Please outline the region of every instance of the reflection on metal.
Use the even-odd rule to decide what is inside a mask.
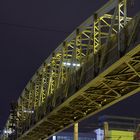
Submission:
[[[14,137],[19,140],[33,140],[46,139],[68,127],[78,121],[79,121],[104,109],[123,99],[140,91],[140,46],[137,42],[139,41],[139,26],[140,15],[136,16],[133,20],[126,16],[126,0],[111,0],[106,4],[77,28],[69,37],[65,39],[47,59],[37,71],[25,88],[18,100],[17,117],[15,129],[15,133],[10,137]],[[6,128],[9,128],[11,123],[11,115],[6,123]],[[34,112],[27,113],[25,110]]]

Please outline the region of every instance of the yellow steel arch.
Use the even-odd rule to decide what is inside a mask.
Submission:
[[[13,130],[14,137],[19,140],[35,140],[47,138],[64,129],[75,122],[85,118],[90,115],[94,114],[131,95],[139,91],[140,91],[140,85],[139,81],[140,75],[139,71],[140,65],[140,45],[135,46],[138,27],[140,16],[136,16],[133,20],[127,16],[126,7],[126,0],[111,0],[106,4],[77,28],[76,30],[57,47],[37,71],[25,88],[18,100],[17,113],[16,121],[14,123],[15,127]],[[10,115],[5,129],[9,129],[12,122],[12,113]]]

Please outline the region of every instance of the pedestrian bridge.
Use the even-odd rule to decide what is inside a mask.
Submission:
[[[133,18],[130,18],[127,14],[127,5],[126,0],[111,0],[107,3],[84,22],[74,31],[57,47],[36,72],[27,85],[19,98],[14,112],[11,113],[8,119],[5,129],[8,130],[10,129],[13,133],[8,136],[20,140],[37,140],[46,139],[59,132],[67,128],[73,124],[99,112],[108,107],[140,91],[140,25],[140,13]]]

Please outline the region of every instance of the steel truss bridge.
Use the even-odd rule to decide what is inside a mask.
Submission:
[[[23,140],[40,140],[47,139],[56,133],[61,131],[75,123],[80,121],[114,104],[136,93],[140,92],[140,25],[140,13],[133,18],[128,17],[127,12],[127,0],[111,0],[107,3],[84,22],[63,41],[52,53],[41,66],[26,86],[18,100],[16,108],[16,119],[11,112],[6,124],[5,129],[6,130],[12,129],[13,134],[9,135],[9,137],[14,137],[14,139]]]

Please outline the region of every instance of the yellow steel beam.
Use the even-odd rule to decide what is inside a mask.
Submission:
[[[131,18],[127,18],[126,5],[126,0],[111,0],[102,8],[82,24],[67,38],[54,51],[37,71],[36,73],[29,82],[23,91],[18,101],[18,108],[17,112],[19,119],[17,119],[16,130],[16,135],[18,140],[26,139],[26,140],[30,139],[35,140],[47,138],[71,125],[72,124],[100,111],[105,108],[139,91],[139,80],[140,74],[139,70],[140,58],[140,46],[134,46],[137,27],[139,23],[140,15],[135,18],[123,29],[126,24]],[[8,128],[11,124],[11,117],[10,115],[5,128]],[[121,59],[120,57],[120,52],[126,54]],[[113,9],[113,15],[109,14]],[[125,53],[129,50],[129,53]],[[62,114],[63,111],[64,117]]]

